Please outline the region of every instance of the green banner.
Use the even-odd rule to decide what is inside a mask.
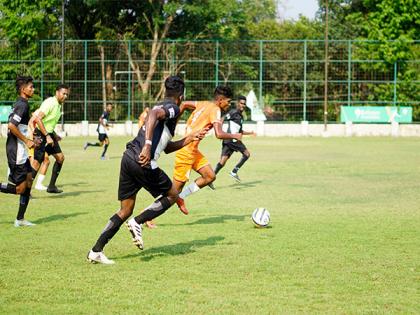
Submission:
[[[11,111],[12,111],[12,107],[10,106],[0,106],[0,122],[8,122],[8,117]]]
[[[341,122],[349,122],[347,121],[358,123],[390,123],[394,121],[401,123],[412,123],[412,107],[379,106],[341,106]]]

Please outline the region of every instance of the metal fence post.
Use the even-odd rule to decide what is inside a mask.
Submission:
[[[303,121],[305,121],[307,120],[306,116],[307,106],[306,100],[307,102],[307,40],[304,40],[304,78],[303,100]]]
[[[88,53],[87,49],[88,49],[87,45],[87,41],[85,39],[84,44],[84,121],[88,120],[87,119],[87,63]]]
[[[129,40],[128,43],[128,57],[127,55],[128,61],[128,97],[127,108],[128,106],[127,113],[127,120],[131,119],[130,118],[131,104],[131,72],[129,59],[131,55],[131,40]]]
[[[258,42],[260,43],[259,48],[259,102],[261,107],[263,105],[262,94],[263,82],[262,84],[263,78],[263,41],[261,40]]]
[[[216,88],[219,84],[219,79],[218,81],[219,73],[219,42],[217,39],[216,44],[216,54],[215,59],[216,57],[215,70],[215,82]]]
[[[352,70],[351,66],[352,60],[352,42],[350,39],[348,42],[348,71],[347,90],[347,105],[350,106],[351,106],[351,82]]]
[[[395,61],[394,64],[394,74],[393,91],[393,106],[396,106],[397,100],[397,61]]]
[[[44,42],[45,41],[41,40],[41,83],[40,89],[41,97],[41,102],[44,98]]]

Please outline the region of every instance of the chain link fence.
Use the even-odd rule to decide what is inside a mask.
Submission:
[[[15,99],[14,82],[17,73],[31,74],[36,80],[37,95],[32,102],[33,107],[38,106],[42,99],[54,93],[55,87],[61,81],[61,64],[64,59],[64,81],[71,86],[71,95],[64,108],[64,120],[68,122],[87,120],[96,122],[107,102],[114,104],[113,119],[117,121],[136,120],[145,106],[150,106],[163,97],[163,81],[169,74],[179,74],[186,81],[186,98],[196,100],[211,99],[214,88],[219,84],[227,84],[233,88],[235,95],[245,94],[253,89],[269,121],[294,122],[305,120],[312,122],[323,121],[324,66],[325,62],[324,40],[238,41],[166,41],[162,42],[144,41],[85,41],[69,40],[65,42],[65,50],[62,57],[61,41],[48,40],[38,42],[38,60],[25,60],[21,58],[0,60],[0,105],[12,105]],[[411,106],[413,110],[413,121],[420,122],[420,96],[419,91],[420,75],[419,40],[410,44],[412,60],[398,61],[391,63],[378,59],[377,54],[381,44],[375,41],[331,40],[329,44],[328,83],[328,118],[330,122],[339,121],[341,106],[366,105],[397,106]],[[0,42],[3,55],[10,54],[8,42]]]

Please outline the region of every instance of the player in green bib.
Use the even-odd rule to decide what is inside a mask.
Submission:
[[[50,182],[47,189],[47,192],[52,193],[60,193],[63,191],[56,187],[56,181],[60,173],[64,160],[64,155],[61,150],[59,143],[58,143],[61,139],[55,132],[54,130],[61,116],[62,106],[69,95],[69,86],[63,84],[59,84],[56,89],[55,95],[44,100],[39,109],[34,113],[39,119],[41,123],[37,123],[37,127],[34,132],[34,136],[38,136],[41,137],[42,141],[41,145],[34,150],[34,157],[32,165],[33,171],[33,178],[35,178],[46,153],[49,155],[53,155],[56,161],[53,168]]]

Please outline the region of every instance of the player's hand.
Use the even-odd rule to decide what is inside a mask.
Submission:
[[[206,135],[209,130],[209,128],[207,127],[205,128],[204,128],[191,134],[192,140],[193,141],[199,141],[203,139]]]
[[[139,162],[142,167],[147,166],[150,164],[151,149],[151,145],[145,144],[143,147],[141,152],[139,156]]]
[[[54,142],[52,138],[49,134],[47,134],[46,139],[47,145],[49,145],[53,146],[54,144]]]
[[[28,148],[30,149],[34,147],[34,143],[33,140],[29,139],[26,139],[25,143]]]
[[[33,138],[34,148],[39,148],[41,146],[42,142],[42,137],[39,135],[33,135]]]

